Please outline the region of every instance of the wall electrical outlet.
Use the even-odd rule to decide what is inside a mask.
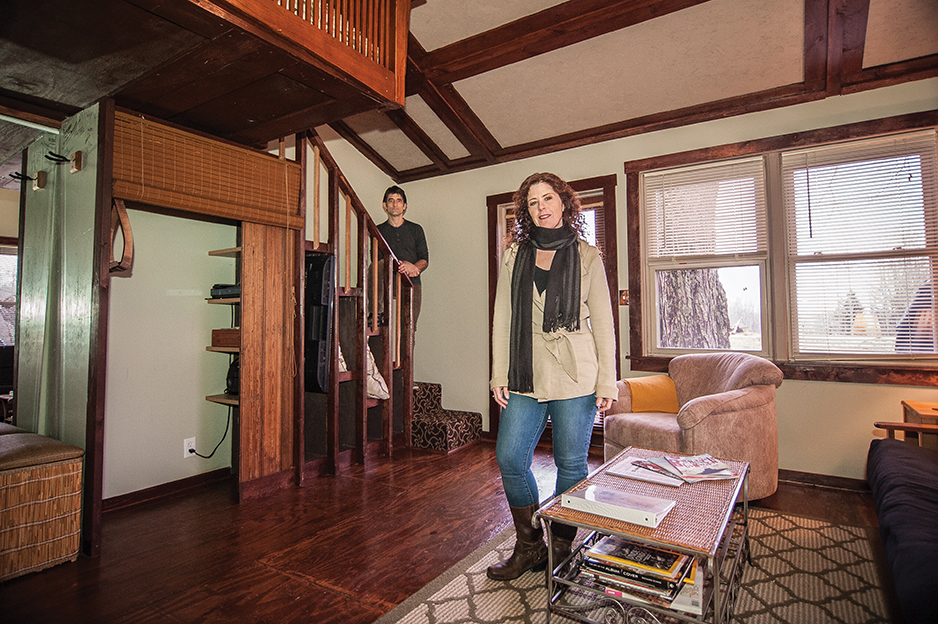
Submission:
[[[196,443],[196,437],[184,439],[184,457],[187,458],[191,457],[195,457]]]

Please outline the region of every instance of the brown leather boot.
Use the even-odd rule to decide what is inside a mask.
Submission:
[[[546,567],[547,555],[547,549],[543,540],[543,530],[532,526],[532,516],[539,506],[532,505],[525,507],[510,507],[516,533],[516,542],[513,553],[505,562],[491,566],[487,568],[487,576],[491,579],[500,581],[516,579],[529,570],[541,571]]]
[[[576,536],[577,532],[577,527],[555,522],[551,522],[551,545],[552,565],[555,567],[560,565],[571,554],[572,548],[572,543]]]

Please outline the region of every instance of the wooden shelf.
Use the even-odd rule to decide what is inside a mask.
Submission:
[[[232,406],[239,406],[239,399],[238,395],[219,394],[217,395],[210,395],[205,397],[207,401]]]
[[[242,248],[240,247],[236,247],[218,250],[212,250],[208,252],[209,256],[225,257],[232,258],[237,258],[241,254]]]
[[[240,304],[242,298],[238,297],[228,297],[226,298],[210,298],[205,300],[210,304]]]
[[[231,347],[211,346],[207,346],[206,350],[211,352],[232,353],[240,353],[240,347]]]

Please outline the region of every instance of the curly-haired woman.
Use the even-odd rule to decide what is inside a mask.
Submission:
[[[548,558],[542,530],[533,528],[532,517],[539,504],[537,484],[531,469],[534,449],[550,417],[557,478],[554,495],[562,493],[588,475],[587,456],[595,413],[608,409],[617,397],[613,311],[600,250],[583,240],[584,223],[577,194],[565,181],[551,173],[536,173],[528,177],[514,195],[515,223],[511,245],[505,252],[496,295],[493,328],[493,374],[490,384],[496,402],[502,407],[495,453],[516,532],[516,545],[509,560],[487,568],[487,575],[494,580],[511,580],[532,569],[542,569]],[[554,562],[562,561],[569,554],[576,527],[552,524]]]

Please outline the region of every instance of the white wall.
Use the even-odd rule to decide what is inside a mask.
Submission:
[[[129,213],[136,251],[131,276],[111,278],[104,455],[104,499],[125,494],[231,465],[231,428],[212,460],[183,456],[183,439],[196,437],[198,453],[208,455],[225,433],[228,408],[205,400],[206,395],[224,393],[229,357],[224,354],[205,351],[211,343],[211,329],[231,327],[231,306],[205,303],[214,283],[235,283],[235,259],[208,256],[208,251],[236,246],[236,227],[165,216],[131,209]]]
[[[773,110],[620,139],[523,160],[403,185],[408,195],[408,218],[424,226],[430,250],[430,269],[422,276],[424,295],[415,353],[415,379],[442,384],[445,407],[481,412],[488,428],[488,309],[486,196],[515,190],[526,176],[536,171],[552,171],[569,180],[612,174],[618,175],[617,199],[620,288],[627,289],[627,264],[624,162],[641,158],[938,108],[938,78]],[[781,469],[860,479],[865,478],[865,458],[875,419],[901,419],[901,400],[938,401],[936,388],[788,381],[778,391]],[[380,199],[388,178],[336,135],[323,133],[327,146],[377,222],[384,220]],[[628,371],[628,310],[620,307],[622,371]]]

